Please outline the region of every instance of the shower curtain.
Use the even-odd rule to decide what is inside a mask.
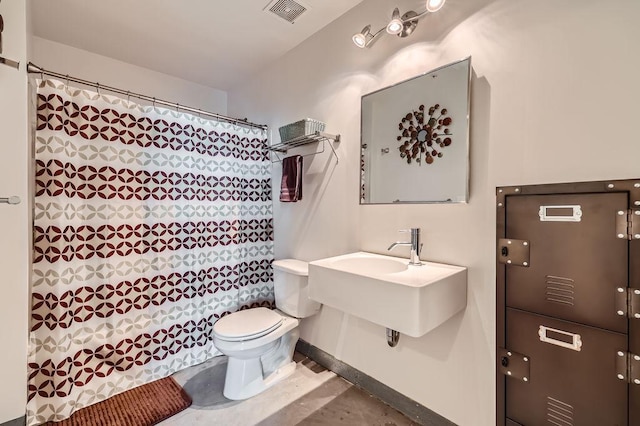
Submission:
[[[230,312],[254,306],[273,307],[272,257],[273,251],[270,162],[264,146],[266,131],[207,120],[188,114],[152,106],[141,106],[128,100],[71,87],[57,80],[36,80],[36,117],[34,138],[35,180],[32,289],[27,420],[29,425],[67,418],[76,410],[220,354],[212,344],[212,326],[217,319]]]

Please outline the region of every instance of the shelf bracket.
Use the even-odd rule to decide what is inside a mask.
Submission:
[[[287,153],[289,149],[291,149],[318,142],[322,142],[323,145],[322,150],[312,153],[303,155],[303,157],[323,153],[325,150],[325,144],[328,143],[332,152],[336,159],[336,163],[339,163],[339,159],[333,143],[340,143],[340,135],[334,135],[321,132],[314,132],[313,134],[305,135],[295,138],[276,144],[267,147],[268,150],[275,153]],[[278,156],[277,158],[279,159],[271,162],[281,162],[282,160]]]

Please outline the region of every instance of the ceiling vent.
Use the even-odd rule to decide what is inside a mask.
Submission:
[[[301,4],[295,1],[291,0],[275,0],[268,5],[265,9],[273,13],[288,22],[292,23],[308,9]]]

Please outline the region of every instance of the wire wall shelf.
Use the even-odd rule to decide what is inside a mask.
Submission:
[[[298,137],[282,142],[268,146],[267,149],[275,154],[276,160],[272,160],[272,162],[280,162],[282,161],[277,153],[286,154],[289,149],[291,149],[307,145],[313,143],[322,142],[322,150],[309,154],[302,155],[304,156],[302,157],[319,154],[325,151],[325,144],[328,144],[332,152],[336,159],[336,162],[339,162],[338,156],[334,147],[334,143],[340,143],[340,134],[335,135],[317,131],[316,132]]]

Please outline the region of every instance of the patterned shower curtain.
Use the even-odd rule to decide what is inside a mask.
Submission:
[[[273,306],[272,272],[273,244],[270,174],[271,163],[264,147],[266,132],[213,121],[171,110],[136,104],[127,100],[72,87],[57,80],[37,80],[35,163],[34,241],[27,419],[29,425],[66,418],[81,408],[220,354],[212,343],[212,325],[225,314],[251,306]]]

